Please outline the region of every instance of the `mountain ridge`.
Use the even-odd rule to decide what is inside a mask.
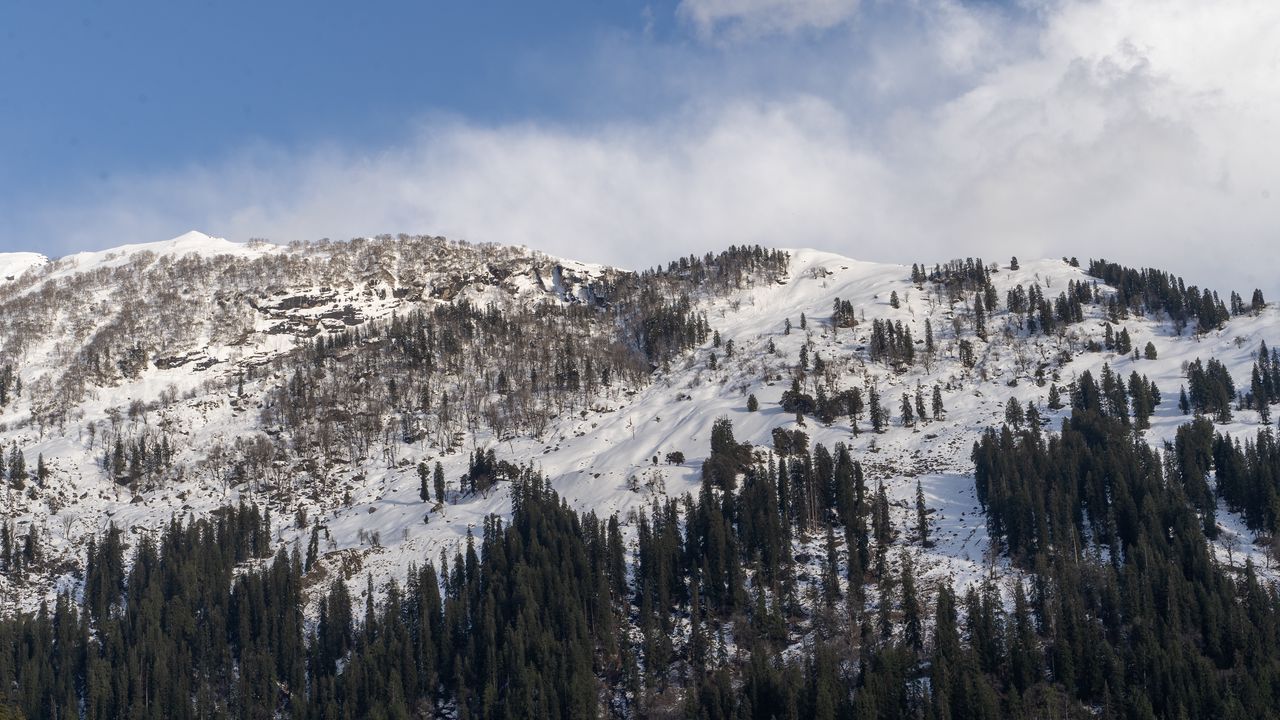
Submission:
[[[458,497],[439,511],[442,522],[422,525],[431,504],[418,505],[416,463],[441,461],[454,488],[471,451],[488,447],[517,462],[536,461],[575,508],[625,515],[646,506],[655,493],[675,496],[697,490],[699,458],[714,418],[731,417],[742,439],[767,448],[774,428],[798,426],[779,404],[800,346],[825,359],[830,387],[877,386],[896,417],[898,395],[922,385],[945,387],[946,419],[854,437],[846,420],[826,427],[810,419],[805,428],[813,441],[850,443],[901,503],[908,503],[917,475],[937,512],[940,537],[954,539],[926,558],[926,577],[974,583],[992,564],[969,478],[968,442],[979,429],[1000,421],[1008,396],[1044,406],[1047,391],[1029,370],[1067,348],[1072,359],[1054,370],[1064,386],[1081,372],[1112,361],[1121,375],[1137,368],[1154,377],[1166,395],[1148,436],[1163,443],[1182,420],[1173,407],[1177,380],[1191,355],[1224,357],[1237,375],[1244,373],[1256,345],[1236,338],[1271,340],[1277,311],[1232,319],[1224,330],[1201,337],[1174,335],[1160,320],[1127,319],[1134,346],[1155,342],[1161,360],[1145,361],[1083,350],[1087,340],[1103,340],[1103,310],[1059,336],[993,338],[970,369],[959,362],[959,341],[971,335],[971,306],[954,304],[910,277],[911,267],[857,261],[824,251],[788,250],[786,276],[718,294],[694,292],[694,303],[720,338],[737,342],[737,355],[706,366],[715,348],[708,337],[631,386],[611,388],[573,418],[560,415],[538,438],[472,427],[459,445],[437,441],[392,442],[381,457],[350,458],[348,468],[331,470],[352,504],[345,507],[337,496],[283,503],[250,484],[212,481],[209,452],[229,452],[239,438],[279,445],[280,429],[255,416],[283,376],[279,365],[320,337],[389,322],[418,306],[439,308],[462,302],[521,306],[536,298],[563,306],[594,307],[609,274],[634,274],[552,258],[518,248],[455,245],[442,240],[367,240],[297,248],[239,245],[191,233],[169,241],[90,253],[30,284],[29,292],[106,272],[129,274],[128,263],[150,258],[138,271],[144,279],[163,250],[175,267],[200,255],[198,266],[216,260],[229,270],[259,268],[269,254],[306,266],[297,285],[252,273],[232,296],[210,275],[210,303],[189,307],[236,308],[240,321],[229,331],[200,331],[165,350],[149,348],[132,378],[116,370],[78,381],[84,397],[41,422],[49,397],[69,397],[62,364],[85,353],[51,355],[59,344],[28,348],[17,360],[26,395],[3,412],[5,445],[22,441],[29,466],[41,455],[54,478],[36,500],[9,502],[19,529],[34,521],[49,535],[49,552],[73,559],[79,536],[101,531],[108,520],[139,531],[160,528],[169,514],[195,517],[240,496],[274,507],[279,543],[306,542],[291,520],[300,506],[313,516],[329,515],[330,552],[359,549],[384,580],[403,575],[414,558],[459,544],[488,514],[510,512],[500,485],[493,497]],[[150,490],[111,480],[93,435],[161,433],[170,433],[179,465],[200,478],[164,479]],[[867,357],[867,330],[873,318],[904,323],[921,343],[926,318],[936,322],[939,350],[935,368],[895,371]],[[1084,271],[1060,260],[1042,260],[991,273],[998,293],[1033,284],[1061,292],[1070,282],[1095,283]],[[417,243],[436,244],[437,258],[462,258],[427,283],[396,254]],[[863,315],[854,328],[833,327],[828,316],[836,297],[851,303]],[[315,280],[317,262],[345,266],[326,294]],[[296,458],[269,472],[304,488]],[[651,457],[680,451],[689,461],[675,466],[653,465]],[[79,524],[60,534],[57,524],[72,511]],[[74,570],[45,588],[74,587]],[[760,395],[761,412],[744,411],[750,394]],[[375,262],[359,248],[386,250]],[[992,324],[1010,319],[1008,311],[993,313]],[[1046,411],[1050,427],[1062,415]],[[105,337],[100,329],[84,347]],[[802,312],[811,326],[799,328]]]

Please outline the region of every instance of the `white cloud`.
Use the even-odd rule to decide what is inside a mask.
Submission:
[[[682,0],[677,9],[678,15],[693,25],[700,36],[705,39],[718,38],[747,39],[776,34],[789,34],[805,30],[826,30],[846,23],[857,14],[859,0]]]
[[[50,214],[46,230],[79,246],[98,246],[176,234],[192,226],[234,238],[264,236],[279,240],[406,231],[528,245],[567,256],[639,267],[683,254],[745,242],[782,246],[820,246],[874,261],[933,262],[956,256],[1093,256],[1168,267],[1195,282],[1280,295],[1280,279],[1274,271],[1280,216],[1280,6],[1272,2],[1197,3],[1106,1],[1052,4],[1028,26],[949,2],[919,6],[914,28],[885,28],[871,66],[898,74],[886,81],[901,100],[871,116],[842,97],[779,95],[679,108],[654,121],[614,122],[586,129],[535,124],[486,127],[436,118],[398,147],[373,154],[327,147],[299,156],[258,147],[216,167],[114,181],[94,203]],[[908,53],[913,42],[928,61],[905,73],[890,59]]]

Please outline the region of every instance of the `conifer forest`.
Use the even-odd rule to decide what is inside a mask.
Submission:
[[[688,718],[701,720],[1266,718],[1280,710],[1280,312],[1259,291],[1218,293],[1165,272],[1095,259],[946,259],[897,265],[866,263],[825,252],[739,245],[634,272],[553,257],[530,249],[406,235],[290,244],[236,243],[192,233],[172,241],[47,261],[0,284],[0,719]]]

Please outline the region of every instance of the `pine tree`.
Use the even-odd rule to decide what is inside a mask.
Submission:
[[[1016,397],[1010,397],[1006,404],[1005,416],[1005,420],[1007,424],[1014,428],[1021,428],[1024,420],[1024,414],[1022,406]]]
[[[304,568],[307,573],[314,567],[318,559],[319,547],[319,537],[320,527],[318,522],[313,526],[308,544]]]
[[[923,650],[923,638],[922,609],[916,591],[913,563],[910,552],[905,549],[902,551],[901,566],[901,593],[902,619],[904,631],[904,640],[917,654]]]
[[[430,473],[428,466],[425,461],[418,463],[417,470],[420,482],[420,487],[419,491],[420,499],[424,502],[429,501],[430,497],[429,477]]]
[[[1047,407],[1052,410],[1061,410],[1064,406],[1061,397],[1060,391],[1057,385],[1051,383],[1048,394]]]
[[[920,480],[917,479],[915,500],[916,504],[917,526],[917,532],[922,546],[927,548],[933,545],[930,539],[929,534],[928,509]]]
[[[446,486],[444,471],[441,463],[437,461],[434,468],[433,476],[435,496],[438,503],[444,503]]]
[[[747,410],[750,412],[756,412],[759,407],[758,400],[754,394],[749,394],[747,402]]]
[[[825,547],[826,553],[826,560],[823,579],[823,595],[824,601],[828,607],[833,606],[840,596],[839,581],[839,562],[834,532],[832,527],[829,523],[827,526]]]
[[[945,411],[944,407],[942,394],[940,385],[934,385],[932,392],[932,414],[933,418],[937,419],[941,418]]]
[[[986,307],[984,302],[982,293],[976,293],[974,298],[973,311],[974,329],[977,336],[984,341],[987,339],[986,316]]]
[[[1127,355],[1132,351],[1132,341],[1127,329],[1122,327],[1116,338],[1116,350],[1118,354]]]
[[[13,489],[21,491],[25,489],[25,484],[27,477],[24,456],[16,443],[11,447],[8,470],[10,483]],[[117,441],[117,450],[120,454],[120,462],[123,466],[123,446]]]

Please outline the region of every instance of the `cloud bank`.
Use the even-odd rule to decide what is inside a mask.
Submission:
[[[773,34],[789,34],[804,30],[825,30],[847,23],[855,17],[859,4],[858,0],[682,0],[676,13],[694,25],[701,38],[708,39],[721,35],[734,39],[753,38]]]
[[[847,41],[865,60],[841,91],[792,93],[772,90],[714,99],[691,97],[643,121],[614,120],[583,127],[543,123],[482,126],[457,118],[428,118],[399,145],[374,152],[331,145],[302,153],[250,147],[219,165],[113,180],[83,203],[49,209],[38,231],[79,248],[166,237],[193,226],[237,240],[260,236],[276,240],[414,232],[533,246],[557,254],[637,268],[734,243],[821,247],[868,260],[931,263],[958,256],[996,258],[1076,255],[1166,266],[1195,282],[1280,296],[1280,275],[1274,268],[1280,234],[1280,5],[1273,2],[1053,2],[1021,8],[1016,15],[952,2],[915,2],[888,20],[874,20],[853,2],[818,0],[783,5],[772,0],[685,0],[678,12],[702,43],[760,43],[762,36],[821,30]],[[839,75],[839,55],[817,71]]]

